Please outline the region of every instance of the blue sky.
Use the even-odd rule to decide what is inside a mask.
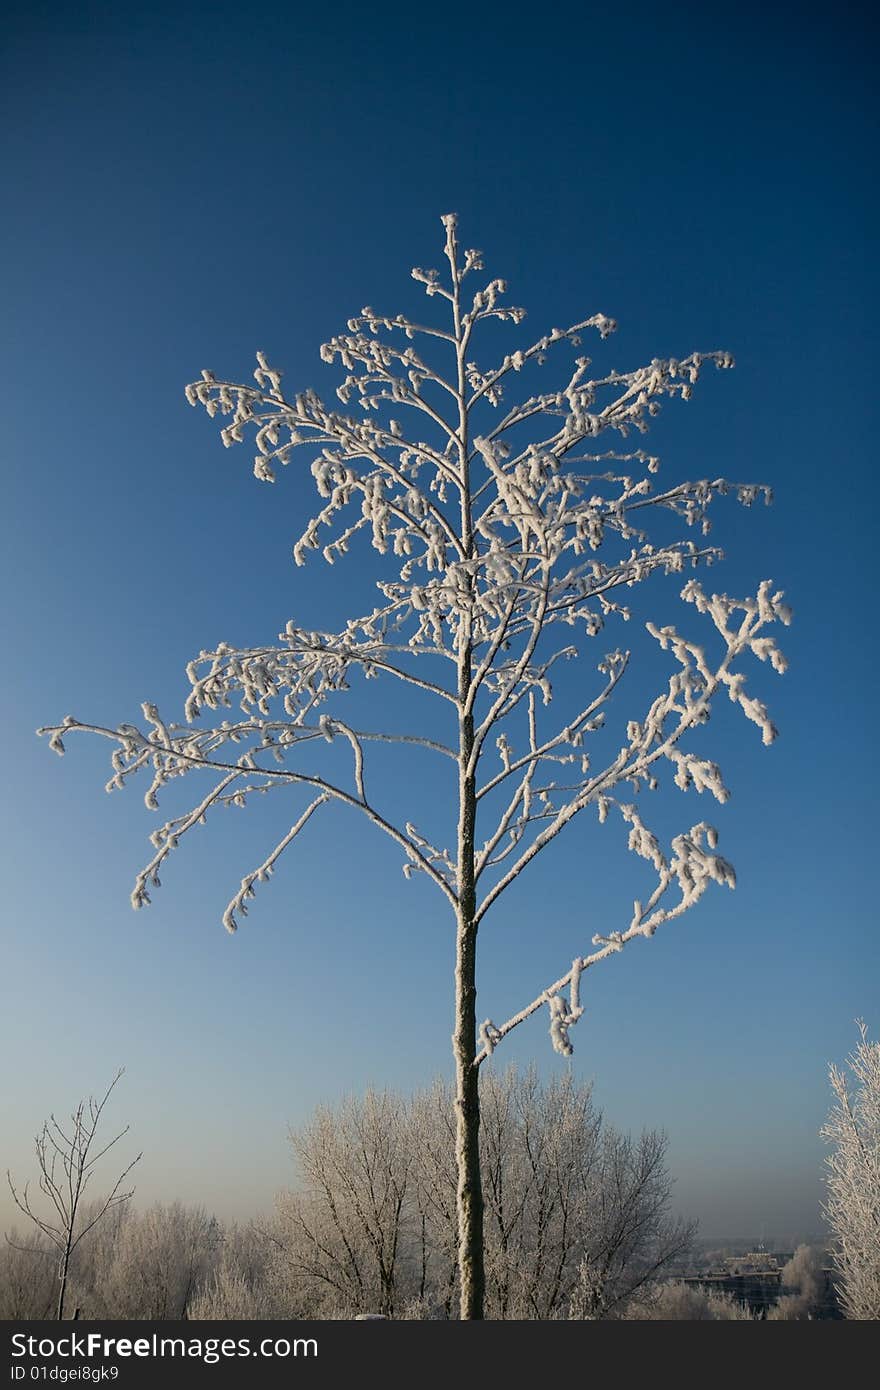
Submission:
[[[733,594],[770,575],[790,598],[797,620],[783,636],[790,674],[752,676],[782,732],[769,751],[746,723],[721,720],[712,748],[735,795],[714,818],[740,884],[593,973],[572,1063],[617,1125],[666,1127],[678,1207],[711,1234],[803,1233],[818,1228],[826,1063],[851,1049],[858,1015],[880,1030],[873,868],[876,488],[869,423],[876,341],[876,185],[867,172],[876,140],[865,18],[835,9],[629,5],[620,15],[563,4],[528,28],[503,6],[260,11],[218,6],[21,8],[7,31],[2,84],[5,450],[3,528],[6,763],[2,807],[4,955],[2,1166],[26,1176],[34,1130],[126,1065],[112,1108],[140,1150],[139,1198],[202,1200],[224,1215],[259,1211],[290,1175],[284,1132],[316,1104],[377,1083],[410,1090],[449,1070],[453,945],[444,902],[423,883],[405,883],[396,852],[342,813],[311,825],[233,939],[219,925],[226,899],[272,841],[268,811],[225,812],[181,849],[148,911],[133,915],[127,899],[153,825],[136,787],[107,798],[105,747],[74,739],[62,764],[32,732],[66,713],[97,722],[135,721],[143,699],[180,712],[188,659],[219,641],[270,641],[289,618],[328,624],[372,578],[368,548],[335,568],[294,568],[289,551],[310,505],[306,456],[271,489],[252,479],[248,449],[223,451],[213,424],[186,406],[182,387],[204,367],[245,380],[261,347],[295,388],[332,394],[337,379],[316,351],[362,304],[424,312],[409,266],[440,263],[443,212],[459,212],[463,244],[479,246],[530,316],[510,344],[599,309],[619,320],[616,337],[590,349],[598,365],[630,368],[656,357],[724,346],[738,359],[735,373],[706,375],[691,404],[666,406],[653,437],[668,478],[724,476],[769,482],[777,497],[771,510],[720,508],[714,533],[729,559],[711,578]],[[639,871],[617,828],[588,821],[536,865],[483,929],[479,1009],[502,1018],[527,1001],[633,901]],[[549,1075],[561,1066],[539,1016],[509,1041],[507,1057]],[[670,789],[663,808],[672,832],[708,809]],[[395,795],[419,777],[398,765],[387,774]],[[653,594],[661,618],[677,604]]]

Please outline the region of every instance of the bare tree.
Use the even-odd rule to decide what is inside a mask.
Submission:
[[[694,906],[711,882],[734,887],[734,870],[717,852],[717,832],[704,820],[674,838],[667,854],[642,818],[637,794],[656,789],[662,768],[672,769],[676,786],[728,799],[719,766],[682,741],[707,721],[714,695],[727,695],[771,742],[776,732],[762,701],[748,694],[738,660],[749,653],[781,672],[786,665],[767,628],[791,615],[768,579],[745,600],[706,592],[690,577],[680,596],[708,621],[715,653],[666,623],[645,625],[674,666],[667,684],[635,698],[630,717],[602,729],[632,653],[613,649],[597,662],[600,680],[585,681],[570,711],[546,726],[554,668],[596,637],[607,621],[628,618],[624,594],[653,576],[677,574],[720,557],[717,547],[677,536],[681,526],[707,534],[711,502],[731,490],[747,505],[770,490],[715,478],[653,488],[659,460],[642,449],[599,440],[644,433],[665,396],[687,401],[704,366],[731,367],[730,354],[717,350],[589,377],[590,359],[578,354],[555,388],[528,390],[549,353],[579,345],[584,332],[606,338],[616,325],[602,313],[585,317],[483,367],[474,358],[476,338],[502,320],[518,326],[525,311],[504,305],[505,284],[495,278],[470,295],[465,281],[483,269],[480,252],[459,248],[456,216],[446,215],[446,282],[436,270],[413,270],[429,297],[446,304],[446,320],[424,324],[366,308],[321,350],[346,373],[336,395],[355,413],[328,408],[313,391],[287,396],[278,371],[259,352],[254,385],[203,375],[186,389],[190,403],[231,418],[221,432],[227,446],[255,430],[257,478],[271,482],[301,444],[315,448],[311,471],[323,503],[293,548],[297,564],[316,548],[331,564],[365,535],[382,557],[375,596],[337,632],[308,629],[291,620],[277,643],[242,647],[222,643],[190,663],[186,724],[168,723],[153,704],[143,704],[145,727],[87,725],[70,717],[42,731],[60,754],[68,732],[91,731],[113,743],[111,790],[143,770],[151,772],[150,808],[167,782],[193,772],[213,778],[192,809],[155,830],[151,860],[137,876],[131,901],[141,908],[173,848],[215,808],[279,790],[307,795],[262,863],[243,878],[222,919],[233,931],[261,883],[316,813],[333,805],[356,811],[403,850],[405,875],[421,872],[445,898],[455,922],[454,1035],[458,1253],[462,1317],[482,1317],[484,1293],[479,1066],[511,1029],[546,1006],[554,1048],[568,1055],[585,971]],[[477,936],[485,916],[537,855],[590,805],[603,823],[614,812],[627,828],[629,847],[652,866],[655,878],[621,926],[600,936],[527,1005],[499,1025],[476,1014]],[[392,809],[367,764],[367,750],[391,743],[449,765],[450,821],[438,843]],[[397,732],[338,717],[337,702],[355,675],[403,681],[418,707],[419,733]],[[350,752],[350,773],[320,775],[296,760],[323,739]],[[202,726],[202,714],[235,705],[242,716]],[[429,705],[442,715],[436,737],[424,733]],[[506,407],[503,394],[519,378],[524,393]]]
[[[109,1211],[128,1200],[133,1192],[120,1190],[126,1177],[142,1155],[138,1154],[117,1178],[109,1194],[90,1211],[85,1221],[79,1221],[84,1195],[98,1162],[128,1131],[128,1125],[99,1149],[97,1135],[104,1107],[124,1070],[119,1069],[101,1099],[80,1100],[65,1130],[52,1115],[35,1138],[35,1149],[40,1172],[39,1187],[52,1208],[47,1216],[34,1212],[29,1194],[29,1183],[19,1192],[8,1169],[7,1178],[14,1201],[19,1209],[53,1245],[58,1254],[58,1274],[59,1284],[56,1317],[62,1319],[71,1258],[81,1242]]]
[[[866,1024],[859,1020],[860,1041],[842,1069],[832,1065],[828,1071],[835,1101],[821,1133],[832,1149],[827,1158],[827,1199],[823,1209],[833,1234],[835,1258],[841,1281],[841,1304],[848,1319],[871,1320],[880,1318],[880,1042],[869,1042]]]

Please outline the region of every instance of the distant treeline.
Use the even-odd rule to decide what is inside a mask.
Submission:
[[[442,1083],[407,1099],[383,1090],[319,1111],[290,1137],[299,1177],[294,1190],[279,1195],[272,1218],[243,1224],[222,1224],[200,1206],[161,1203],[139,1212],[129,1200],[111,1209],[77,1247],[69,1267],[66,1315],[89,1319],[213,1319],[348,1318],[372,1312],[395,1318],[443,1319],[457,1316],[456,1197],[451,1094]],[[589,1086],[566,1080],[544,1083],[513,1071],[486,1074],[481,1094],[488,1317],[499,1319],[693,1318],[746,1319],[753,1315],[730,1294],[676,1281],[695,1242],[695,1228],[671,1217],[665,1135],[650,1130],[633,1139],[612,1129],[594,1104]],[[0,1252],[0,1319],[52,1318],[58,1295],[58,1256],[38,1230],[11,1230]],[[782,1276],[790,1291],[781,1299],[777,1316],[811,1316],[814,1258],[800,1251]],[[84,1206],[78,1218],[86,1226],[96,1209]]]

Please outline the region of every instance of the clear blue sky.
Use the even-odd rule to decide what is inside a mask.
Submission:
[[[572,1063],[617,1125],[666,1127],[679,1207],[712,1233],[804,1232],[818,1228],[826,1063],[850,1050],[859,1014],[880,1030],[874,879],[876,613],[874,434],[877,192],[869,173],[877,138],[867,22],[858,7],[556,6],[517,20],[508,6],[247,7],[24,6],[6,23],[1,91],[3,152],[4,648],[2,1166],[27,1175],[30,1138],[50,1109],[62,1110],[127,1066],[112,1109],[143,1151],[138,1198],[202,1200],[224,1215],[257,1212],[290,1177],[284,1132],[315,1104],[373,1084],[412,1089],[450,1068],[452,940],[444,903],[424,882],[405,883],[396,852],[341,812],[314,823],[231,938],[219,918],[242,873],[260,861],[279,822],[267,811],[225,812],[181,849],[150,909],[133,915],[127,899],[153,824],[137,788],[105,797],[106,746],[80,738],[61,763],[32,730],[65,714],[111,724],[138,719],[142,699],[181,711],[186,660],[220,641],[270,641],[289,618],[328,623],[371,574],[368,548],[333,570],[290,561],[309,492],[288,472],[273,490],[252,479],[248,449],[223,451],[213,424],[186,406],[182,387],[204,367],[245,379],[262,347],[291,386],[331,394],[337,380],[316,349],[364,304],[424,311],[409,266],[439,264],[446,210],[530,314],[521,337],[600,309],[619,320],[619,334],[592,354],[604,367],[724,346],[737,356],[736,373],[707,375],[690,405],[668,405],[655,435],[669,477],[730,475],[773,485],[773,509],[719,511],[715,534],[730,558],[712,579],[735,593],[770,575],[792,600],[797,622],[783,637],[790,674],[752,677],[783,732],[769,751],[746,722],[721,723],[714,749],[735,795],[723,811],[667,792],[669,829],[684,828],[710,809],[741,880],[735,895],[715,889],[694,913],[594,972]],[[479,1010],[503,1018],[558,975],[595,930],[617,926],[643,881],[617,827],[588,820],[535,867],[484,926]],[[560,1066],[541,1015],[509,1042],[506,1056],[549,1075]]]

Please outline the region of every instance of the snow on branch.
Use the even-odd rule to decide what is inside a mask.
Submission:
[[[235,932],[237,928],[236,913],[247,916],[247,900],[255,896],[255,883],[267,881],[270,876],[279,857],[297,836],[317,809],[329,799],[328,794],[322,794],[311,803],[258,869],[247,875],[242,879],[239,891],[230,901],[223,915],[223,924],[230,933]]]
[[[529,748],[517,757],[505,734],[498,739],[504,768],[477,793],[480,798],[523,767],[528,770],[478,858],[478,876],[492,861],[490,857],[505,834],[511,836],[508,851],[523,841],[524,846],[515,862],[488,892],[476,912],[477,922],[528,865],[587,805],[595,804],[601,821],[605,820],[614,788],[626,784],[636,790],[644,783],[655,789],[662,759],[675,768],[673,781],[680,790],[708,791],[722,805],[729,797],[719,766],[680,746],[684,734],[709,720],[712,699],[722,689],[761,730],[764,743],[772,742],[777,733],[764,705],[745,691],[745,674],[732,670],[735,660],[748,650],[781,674],[786,664],[772,637],[759,635],[770,622],[790,622],[790,611],[769,580],[761,583],[756,598],[739,600],[716,594],[708,597],[693,579],[682,589],[682,598],[710,617],[725,646],[716,663],[710,663],[703,647],[680,636],[675,628],[646,624],[649,633],[677,660],[680,669],[670,677],[666,691],[653,700],[642,719],[628,721],[626,741],[600,769],[594,770],[583,751],[583,735],[602,724],[598,714],[619,681],[627,660],[617,652],[602,664],[611,675],[603,691],[562,730],[538,744],[534,701],[530,705]],[[534,769],[549,757],[574,764],[580,758],[581,776],[562,788],[553,783],[534,788]],[[630,848],[640,854],[651,842],[634,807],[628,807],[626,818],[631,822]],[[524,843],[528,828],[541,822],[543,826],[528,844]],[[730,622],[738,612],[744,614],[740,623]],[[659,865],[654,849],[648,856]]]
[[[597,949],[587,956],[576,958],[568,972],[546,988],[524,1008],[499,1026],[487,1019],[481,1029],[481,1048],[473,1062],[479,1066],[512,1030],[546,1004],[549,1008],[550,1034],[554,1049],[567,1057],[573,1050],[568,1031],[584,1013],[580,1000],[580,986],[583,973],[606,958],[621,951],[634,939],[651,937],[662,923],[674,920],[698,902],[711,881],[733,889],[736,878],[732,866],[714,851],[717,846],[717,832],[704,821],[672,840],[672,857],[668,860],[660,852],[655,839],[628,807],[620,808],[638,831],[638,852],[653,861],[658,871],[658,883],[646,902],[634,901],[632,919],[627,928],[593,936],[592,943]],[[668,892],[676,889],[679,893],[678,901],[669,906],[661,905]],[[571,994],[567,1002],[562,993],[568,986]]]
[[[357,809],[404,850],[408,865],[423,871],[455,906],[454,877],[447,871],[449,857],[433,849],[408,825],[405,830],[396,826],[367,801],[364,785],[362,741],[370,739],[421,746],[453,757],[450,749],[417,737],[362,733],[325,717],[312,729],[283,727],[278,737],[269,721],[253,720],[237,725],[225,724],[218,729],[198,730],[164,724],[154,706],[145,703],[144,711],[153,728],[150,735],[126,723],[115,729],[82,723],[67,715],[60,725],[39,729],[37,734],[49,736],[50,746],[62,756],[66,749],[61,735],[76,732],[94,733],[116,744],[111,757],[114,773],[106,788],[108,792],[123,787],[131,776],[145,769],[154,772],[145,800],[150,810],[158,807],[158,790],[171,780],[197,770],[220,772],[225,774],[192,810],[167,822],[150,836],[157,853],[137,876],[131,902],[136,909],[150,903],[149,886],[161,887],[158,870],[186,832],[205,822],[208,810],[215,805],[244,805],[249,794],[266,792],[274,785],[314,787],[320,794],[259,869],[242,881],[242,890],[227,908],[223,924],[234,931],[234,911],[245,913],[245,899],[253,896],[253,882],[269,878],[276,859],[299,833],[318,806],[330,799]],[[300,744],[316,737],[333,738],[337,731],[351,743],[354,755],[354,791],[284,765],[286,757]],[[238,744],[255,734],[260,736],[232,764],[216,754],[229,743]],[[260,758],[268,751],[281,766],[265,767]],[[258,773],[261,780],[255,783],[247,780],[251,773]]]
[[[456,216],[444,215],[444,268],[411,271],[435,311],[423,321],[366,306],[320,348],[322,361],[340,374],[333,407],[313,390],[287,392],[280,370],[258,351],[252,380],[223,379],[208,370],[186,387],[187,400],[218,420],[226,448],[252,440],[255,475],[271,483],[303,448],[318,499],[295,533],[293,557],[301,565],[316,551],[329,565],[368,545],[381,557],[373,593],[335,633],[290,620],[275,642],[245,646],[222,642],[190,661],[183,723],[168,722],[151,703],[144,704],[145,729],[82,724],[70,718],[41,731],[59,753],[70,730],[95,732],[113,742],[111,791],[143,771],[150,777],[145,803],[153,810],[165,785],[197,770],[213,774],[213,788],[152,835],[154,855],[135,881],[134,906],[145,904],[170,851],[217,806],[242,806],[270,790],[303,787],[315,798],[262,867],[247,877],[227,910],[227,926],[318,806],[329,800],[356,808],[404,850],[404,873],[424,872],[457,911],[488,880],[471,929],[540,851],[590,804],[603,820],[614,805],[629,825],[630,848],[650,861],[659,875],[658,892],[625,932],[609,935],[604,953],[696,902],[708,881],[733,883],[700,827],[675,841],[667,863],[632,799],[670,768],[676,787],[727,799],[721,768],[685,745],[686,734],[708,719],[713,696],[724,692],[770,743],[777,733],[764,703],[747,689],[739,659],[748,653],[782,673],[786,664],[767,628],[790,613],[768,580],[746,601],[704,591],[691,572],[715,564],[722,552],[706,541],[715,504],[729,495],[745,507],[770,498],[769,488],[713,476],[658,485],[657,455],[621,442],[644,434],[665,401],[688,401],[704,370],[733,366],[729,353],[715,350],[659,359],[627,371],[595,369],[580,348],[585,334],[600,346],[617,325],[604,313],[582,314],[528,342],[519,339],[524,310],[508,303],[506,282],[484,275],[482,253],[459,246]],[[612,737],[614,701],[634,666],[630,651],[610,650],[597,665],[603,682],[585,692],[571,718],[551,721],[553,682],[562,662],[573,660],[611,624],[630,621],[627,592],[650,579],[687,574],[680,597],[714,624],[715,657],[671,624],[646,627],[676,666],[666,686]],[[397,824],[377,809],[373,752],[392,743],[439,754],[457,765],[449,784],[451,820],[481,830],[454,848],[430,842],[408,821]],[[402,683],[415,701],[428,702],[451,732],[434,737],[428,719],[408,735],[363,728],[337,710],[365,679]],[[334,781],[303,770],[296,758],[322,741],[347,743],[351,760]],[[581,1005],[560,1002],[558,985],[541,995],[552,1012],[554,1045],[565,1051]],[[513,337],[500,360],[480,361],[480,332],[487,319],[503,324]],[[667,909],[664,895],[677,884],[683,906]],[[555,385],[539,379],[549,363],[561,368]],[[503,1036],[489,1027],[484,1047]]]
[[[667,692],[654,700],[643,720],[628,722],[626,743],[600,772],[588,772],[589,762],[583,763],[584,776],[553,802],[554,784],[545,787],[538,812],[530,811],[533,772],[545,751],[567,741],[574,750],[582,720],[608,697],[612,684],[561,734],[537,746],[533,702],[530,709],[529,750],[514,762],[509,745],[504,746],[504,771],[482,790],[488,791],[524,765],[529,769],[480,856],[477,872],[499,861],[525,837],[530,825],[544,824],[505,875],[491,888],[477,911],[477,922],[537,854],[586,806],[595,803],[601,822],[613,805],[630,826],[628,848],[652,864],[658,875],[658,884],[646,903],[636,900],[628,929],[593,938],[599,949],[499,1029],[488,1019],[482,1037],[483,1050],[475,1060],[482,1061],[510,1030],[548,1002],[554,1049],[570,1054],[569,1028],[582,1014],[574,997],[566,1008],[558,992],[586,969],[638,936],[652,937],[658,926],[681,915],[700,900],[709,882],[735,887],[734,867],[716,853],[717,831],[703,821],[672,841],[672,858],[668,860],[634,804],[619,802],[610,792],[621,784],[657,786],[654,764],[664,757],[675,767],[674,783],[682,790],[707,791],[723,804],[729,795],[717,765],[678,747],[684,733],[709,719],[712,697],[722,689],[761,730],[764,744],[774,741],[777,732],[763,703],[745,693],[745,675],[732,671],[734,660],[747,650],[782,674],[787,664],[773,637],[758,634],[772,622],[790,623],[791,612],[769,580],[762,582],[754,599],[737,600],[716,593],[708,597],[694,579],[682,590],[682,598],[710,617],[726,647],[719,661],[712,667],[702,647],[685,639],[671,626],[659,629],[649,622],[648,630],[679,662],[680,670],[670,678]],[[489,857],[505,833],[511,837],[510,847],[493,861]],[[663,903],[669,889],[678,886],[680,899],[672,908]]]
[[[654,361],[634,371],[588,377],[589,360],[579,356],[564,387],[520,402],[486,430],[475,427],[481,409],[498,405],[502,380],[540,363],[551,348],[576,345],[587,329],[605,338],[616,326],[605,314],[592,314],[508,354],[499,366],[484,371],[469,356],[474,329],[488,316],[520,324],[524,311],[500,305],[507,286],[497,278],[476,293],[471,311],[461,310],[461,282],[483,264],[480,252],[459,250],[454,217],[445,219],[451,288],[442,285],[439,272],[416,269],[413,276],[451,304],[449,328],[420,325],[404,315],[379,314],[368,306],[320,350],[325,363],[339,363],[347,374],[337,392],[343,404],[358,403],[359,415],[328,409],[313,390],[286,397],[280,372],[259,352],[255,384],[219,380],[209,370],[187,387],[187,398],[213,415],[232,416],[221,435],[227,446],[255,437],[257,477],[271,482],[299,446],[312,447],[311,473],[323,503],[293,547],[297,564],[315,549],[331,564],[364,535],[378,552],[400,559],[400,581],[378,582],[389,604],[382,615],[401,632],[409,625],[405,648],[459,654],[464,641],[487,650],[476,685],[486,677],[500,641],[525,636],[557,619],[594,634],[616,607],[608,591],[638,582],[656,569],[678,572],[686,565],[716,558],[719,552],[678,540],[655,548],[641,521],[647,507],[672,510],[690,526],[707,527],[711,500],[732,490],[746,506],[762,492],[756,484],[730,485],[724,479],[681,484],[654,495],[650,478],[660,461],[641,450],[574,455],[573,449],[605,432],[643,431],[665,397],[688,399],[704,365],[732,366],[730,354],[717,351]],[[596,552],[607,537],[637,542],[627,559],[560,566],[562,558]],[[536,418],[559,421],[544,439],[511,444],[515,427]],[[426,335],[455,357],[446,370],[417,352],[411,341],[416,335]],[[582,465],[604,461],[629,465],[628,471],[584,472]],[[408,432],[404,420],[414,412],[421,418],[418,435]],[[369,660],[365,649],[351,658]]]

